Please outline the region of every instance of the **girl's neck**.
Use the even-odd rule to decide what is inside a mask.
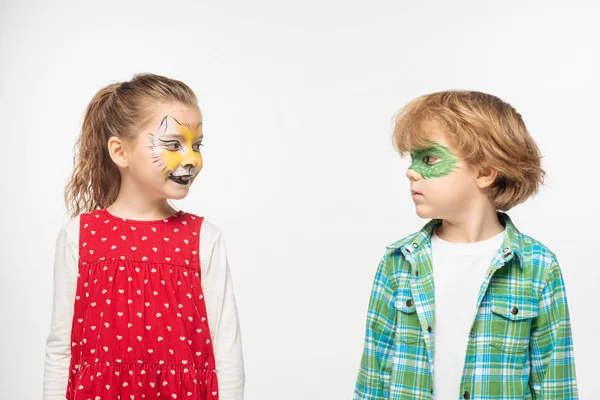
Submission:
[[[171,216],[178,211],[171,206],[167,199],[153,200],[149,199],[145,196],[131,196],[120,192],[114,203],[107,207],[107,211],[111,214],[118,217],[123,218],[142,221],[146,220],[149,221],[163,219]]]

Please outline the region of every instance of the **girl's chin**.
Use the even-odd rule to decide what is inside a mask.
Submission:
[[[187,184],[183,185],[183,184],[176,183],[168,179],[167,178],[166,187],[163,189],[166,196],[171,199],[178,200],[182,199],[188,195],[191,186],[191,182]]]
[[[186,191],[187,192],[182,192],[176,193],[171,191],[166,194],[166,196],[167,198],[173,200],[181,200],[188,196],[188,192]]]

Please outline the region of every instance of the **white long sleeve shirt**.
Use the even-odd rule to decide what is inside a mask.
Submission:
[[[226,252],[225,244],[220,229],[205,219],[200,230],[200,250],[201,280],[215,356],[220,400],[243,400],[245,378],[241,336],[237,309]],[[54,292],[50,332],[46,343],[43,400],[65,400],[67,386],[71,353],[70,342],[78,270],[79,250],[79,217],[76,217],[63,226],[57,238],[54,265]]]

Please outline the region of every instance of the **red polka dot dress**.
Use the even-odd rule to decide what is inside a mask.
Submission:
[[[115,217],[103,208],[80,216],[79,267],[71,339],[71,358],[67,400],[108,400],[163,399],[218,400],[218,388],[214,354],[200,279],[199,234],[203,218],[181,211],[166,219],[155,221],[133,221]]]

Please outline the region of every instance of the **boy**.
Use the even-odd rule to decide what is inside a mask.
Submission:
[[[578,399],[569,314],[564,284],[556,256],[541,243],[519,231],[505,212],[535,194],[543,182],[544,172],[540,165],[540,152],[515,109],[496,97],[479,92],[448,91],[427,95],[413,100],[395,118],[394,143],[401,156],[410,152],[412,163],[406,173],[418,217],[431,219],[421,230],[387,247],[376,274],[368,310],[365,345],[353,399],[465,399]]]

